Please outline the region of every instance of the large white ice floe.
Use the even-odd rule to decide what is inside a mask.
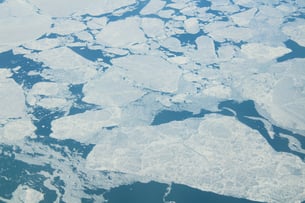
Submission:
[[[0,134],[1,142],[14,143],[14,141],[23,139],[26,136],[33,136],[35,128],[30,119],[27,115],[24,94],[21,87],[12,80],[13,79],[7,78],[10,74],[0,69],[0,104],[1,108],[0,119]]]
[[[305,128],[304,124],[305,120],[304,99],[305,101],[304,88],[305,83],[303,67],[304,59],[295,59],[282,63],[273,65],[268,67],[269,72],[255,74],[241,80],[242,82],[238,84],[243,86],[242,92],[243,96],[253,99],[258,104],[257,107],[265,117],[269,118],[279,125],[294,131],[299,130],[304,132]]]
[[[204,190],[262,201],[275,202],[287,200],[293,202],[304,198],[305,164],[298,158],[286,153],[276,153],[259,133],[245,126],[233,118],[214,115],[210,115],[201,120],[187,120],[180,122],[174,122],[158,126],[140,126],[133,128],[125,128],[114,130],[108,133],[103,131],[98,143],[89,155],[87,161],[87,167],[94,170],[117,171],[145,176],[155,180],[181,183]]]
[[[240,27],[234,26],[229,22],[219,21],[215,21],[217,22],[210,23],[204,26],[203,28],[208,34],[210,36],[215,40],[221,42],[223,42],[227,40],[238,42],[242,41],[246,41],[250,39],[253,35],[253,30],[249,28],[245,27]]]
[[[141,87],[163,92],[173,92],[177,91],[179,79],[181,75],[182,71],[175,65],[170,63],[161,57],[156,56],[134,55],[123,57],[112,60],[114,65],[120,67],[123,75],[125,75],[128,80],[134,81],[135,84]]]
[[[29,91],[26,99],[29,105],[37,105],[47,109],[66,109],[67,112],[72,105],[72,100],[70,100],[71,96],[67,84],[58,83],[52,82],[39,82],[34,85]]]
[[[11,73],[4,70],[0,69],[0,98],[1,98],[0,102],[2,109],[1,107],[0,121],[2,122],[6,120],[6,119],[23,117],[26,116],[26,110],[25,99],[23,91],[21,87],[16,83],[15,83],[13,79],[9,78],[11,75]]]
[[[107,108],[107,109],[92,111],[87,111],[83,113],[64,117],[53,121],[51,125],[52,125],[52,132],[51,136],[58,139],[72,139],[77,140],[83,142],[94,142],[94,139],[98,139],[98,133],[104,128],[115,126],[119,124],[120,116],[120,108]]]
[[[41,74],[44,78],[49,79],[55,82],[61,82],[75,84],[83,83],[87,81],[97,73],[97,66],[95,63],[88,60],[73,51],[67,47],[61,47],[57,48],[49,49],[38,53],[29,55],[27,56],[38,62],[42,62],[45,66],[51,69],[45,69]]]
[[[42,15],[37,12],[33,6],[25,1],[11,0],[13,1],[6,1],[0,5],[0,51],[2,46],[7,47],[6,49],[12,48],[22,43],[34,40],[38,38],[49,31],[51,24],[51,17]]]
[[[30,2],[38,8],[45,14],[47,14],[56,17],[66,17],[72,15],[72,14],[77,15],[91,14],[92,15],[98,15],[113,11],[116,9],[133,4],[137,1],[134,0],[126,0],[118,1],[104,0],[102,1],[98,0],[94,0],[89,2],[85,2],[81,0],[68,0],[64,2],[59,0],[55,0],[51,2],[50,2],[46,0],[30,0]]]
[[[243,55],[244,53],[246,57],[250,59],[254,59],[258,62],[266,62],[266,61],[275,59],[288,53],[292,51],[291,50],[287,48],[282,46],[274,47],[269,46],[259,43],[250,43],[241,46],[241,52]]]
[[[304,37],[305,33],[305,20],[303,19],[301,20],[297,20],[292,22],[286,23],[283,25],[282,29],[283,33],[285,33],[290,38],[295,41],[302,46],[305,46],[305,41]]]
[[[84,95],[83,101],[103,106],[104,107],[123,106],[138,99],[146,93],[139,88],[138,88],[133,85],[124,78],[124,76],[118,71],[113,68],[102,74],[98,77],[89,81],[85,84],[83,89]]]
[[[140,28],[140,18],[136,18],[135,17],[131,18],[126,19],[108,23],[104,29],[99,33],[96,35],[96,39],[98,43],[104,44],[108,46],[115,47],[128,47],[138,43],[143,43],[146,39],[143,32]]]

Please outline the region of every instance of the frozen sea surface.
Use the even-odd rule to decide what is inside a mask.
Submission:
[[[163,203],[240,202],[300,203],[305,201],[305,4],[302,0],[293,1],[209,0],[92,0],[87,2],[79,0],[54,1],[40,0],[0,0],[0,202],[131,202]]]

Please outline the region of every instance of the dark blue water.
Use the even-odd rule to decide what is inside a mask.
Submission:
[[[210,7],[211,6],[211,2],[206,0],[199,0],[197,1],[196,2],[197,6],[201,8],[204,7]]]
[[[15,159],[14,153],[20,153],[21,149],[15,149],[16,147],[0,144],[0,196],[8,199],[12,198],[12,194],[20,184],[22,185],[26,185],[44,194],[44,202],[54,202],[57,197],[56,191],[46,188],[44,185],[44,181],[48,178],[38,174],[41,172],[53,173],[54,169],[49,165],[41,166],[29,164]],[[59,140],[50,137],[51,132],[51,122],[65,115],[67,112],[59,110],[50,110],[37,106],[33,106],[26,104],[28,110],[27,114],[32,115],[32,121],[36,128],[35,134],[39,137],[33,139],[28,137],[26,141],[28,145],[35,145],[35,143],[42,144],[54,151],[61,153],[63,157],[74,157],[79,156],[85,159],[94,146],[93,144],[84,144],[71,139],[63,140]],[[20,54],[14,54],[11,50],[1,53],[0,54],[0,68],[10,69],[13,73],[11,78],[25,90],[31,89],[34,84],[44,81],[48,81],[38,75],[32,76],[27,74],[31,71],[41,72],[43,69],[47,69],[49,67],[44,67],[42,63],[36,62],[27,58]],[[76,101],[70,110],[70,114],[80,113],[90,109],[96,108],[96,105],[92,105],[81,101],[83,97],[82,89],[83,85],[71,85],[69,90],[74,97]],[[59,198],[64,194],[64,182],[58,177],[54,177],[51,183],[53,185],[59,190],[61,196]],[[32,154],[25,153],[34,158],[41,155],[36,153]],[[17,71],[13,69],[18,66],[21,66]]]
[[[32,165],[21,161],[14,158],[14,153],[20,153],[20,149],[15,149],[11,146],[0,144],[0,148],[2,153],[0,155],[0,196],[1,196],[7,199],[12,199],[12,194],[17,188],[20,184],[28,186],[38,191],[43,192],[44,196],[45,202],[54,202],[57,196],[55,191],[45,187],[43,183],[47,178],[43,176],[38,173],[43,171],[51,174],[54,170],[48,165],[42,166]],[[6,177],[10,179],[6,179]]]
[[[281,62],[296,58],[305,58],[305,47],[304,47],[300,45],[294,41],[289,39],[290,40],[288,40],[284,42],[287,48],[291,49],[292,50],[291,52],[284,55],[278,58],[277,57],[277,62]]]
[[[164,110],[158,113],[154,118],[151,124],[152,125],[158,125],[171,122],[174,121],[182,121],[189,118],[196,117],[203,117],[207,114],[209,114],[213,112],[203,109],[197,114],[192,113],[194,112],[186,111],[180,111]]]
[[[172,36],[175,37],[180,40],[181,45],[184,46],[189,44],[194,46],[197,49],[196,39],[201,36],[204,35],[206,35],[201,29],[198,33],[194,34],[187,33],[181,34],[177,34]]]
[[[95,50],[89,49],[89,48],[85,46],[80,46],[82,47],[76,46],[78,47],[68,47],[76,53],[87,59],[91,61],[97,61],[99,59],[103,59],[103,62],[107,63],[111,65],[112,65],[111,61],[111,57],[106,56],[103,52],[102,50]]]
[[[86,111],[94,109],[98,109],[101,108],[97,105],[88,103],[83,101],[82,99],[84,98],[83,89],[84,84],[73,84],[75,85],[70,85],[69,90],[74,97],[74,101],[72,106],[69,111],[68,115],[73,115],[81,113],[83,113]]]
[[[216,193],[209,192],[203,191],[179,184],[172,184],[170,193],[166,198],[167,201],[175,201],[175,203],[190,203],[188,202],[195,203],[258,203],[258,201],[253,201],[241,198],[236,198],[228,196],[216,194]]]
[[[12,69],[18,67],[16,66],[20,66],[20,69],[16,71],[11,71],[13,72],[13,76],[12,77],[16,83],[17,83],[28,89],[31,89],[34,84],[38,82],[44,81],[48,81],[39,75],[28,75],[29,72],[32,71],[40,72],[45,68],[42,63],[36,62],[32,60],[27,58],[20,54],[16,54],[16,56],[11,50],[9,51],[0,53],[0,68],[5,68]]]
[[[130,185],[126,185],[111,189],[112,190],[105,192],[104,196],[108,203],[164,203],[164,201],[173,201],[177,203],[253,203],[258,202],[245,199],[237,198],[221,195],[215,193],[202,191],[197,189],[192,188],[185,185],[177,184],[172,184],[170,193],[166,195],[167,189],[169,186],[166,184],[155,182],[143,183],[137,182]]]

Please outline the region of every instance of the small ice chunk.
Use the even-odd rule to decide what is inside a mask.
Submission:
[[[252,0],[235,0],[234,3],[239,5],[252,7],[254,3]]]
[[[218,47],[217,54],[219,60],[223,61],[227,61],[233,58],[236,54],[238,49],[237,46],[231,45],[220,45],[222,46]]]
[[[251,9],[247,10],[243,12],[238,13],[233,15],[231,15],[231,17],[234,23],[235,23],[240,26],[247,26],[254,16],[257,11],[256,7]]]
[[[38,203],[44,200],[44,196],[42,193],[27,186],[19,185],[17,189],[15,190],[13,194],[13,198],[9,201],[11,202],[18,203]]]
[[[177,38],[173,37],[168,37],[170,38],[167,38],[159,42],[161,46],[163,46],[171,50],[172,51],[182,51],[181,43],[180,42]]]
[[[214,41],[211,37],[207,36],[201,36],[196,39],[196,41],[197,49],[194,50],[190,53],[192,53],[189,57],[198,62],[201,64],[208,64],[215,63],[215,60],[217,57],[215,50],[215,46]]]
[[[199,32],[200,30],[199,24],[198,23],[198,19],[196,18],[188,18],[188,19],[184,21],[184,25],[186,32],[190,33],[191,34],[195,34]]]
[[[162,0],[150,0],[148,4],[140,11],[140,14],[143,15],[155,14],[159,11],[165,6],[166,2]]]
[[[188,57],[182,56],[177,56],[173,57],[169,57],[167,60],[172,63],[175,63],[180,65],[188,63],[189,61]]]
[[[139,18],[131,17],[133,18],[128,18],[124,20],[119,20],[114,22],[110,22],[101,32],[96,35],[96,39],[99,43],[114,47],[127,47],[131,45],[144,42],[146,39],[143,32],[140,28],[140,20]]]
[[[141,26],[143,30],[147,36],[155,38],[158,37],[164,37],[165,35],[164,27],[164,23],[161,19],[155,18],[143,18],[142,17]]]

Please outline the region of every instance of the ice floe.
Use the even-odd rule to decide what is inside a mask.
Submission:
[[[297,20],[293,22],[291,22],[284,24],[282,29],[283,33],[284,33],[290,37],[288,38],[290,38],[295,41],[302,46],[305,46],[305,41],[304,37],[305,33],[305,20],[301,19],[303,20]]]
[[[85,14],[98,15],[113,11],[116,9],[136,3],[136,1],[134,0],[123,0],[119,2],[115,2],[108,0],[101,1],[97,0],[94,0],[89,3],[88,2],[84,2],[80,0],[75,1],[73,0],[68,0],[64,2],[63,2],[59,0],[55,0],[51,2],[49,2],[45,0],[39,1],[41,0],[30,0],[31,3],[41,10],[42,13],[53,16],[54,17],[64,17],[72,15],[81,15]]]
[[[25,117],[27,115],[26,111],[25,98],[22,88],[10,78],[8,78],[10,73],[6,73],[0,69],[0,99],[1,97],[0,103],[2,108],[1,109],[0,119],[1,123],[5,121],[7,119],[16,119],[21,117]],[[7,77],[4,76],[6,75]]]
[[[304,89],[303,91],[304,83],[304,77],[302,69],[304,61],[303,59],[294,60],[285,62],[280,64],[276,64],[269,67],[269,72],[256,74],[249,77],[239,84],[243,86],[243,95],[252,99],[255,100],[259,107],[265,110],[263,115],[270,118],[280,125],[296,130],[305,130],[304,121]],[[259,91],[253,91],[253,89],[259,89]]]
[[[42,62],[45,66],[50,67],[50,69],[46,69],[41,73],[46,79],[50,79],[53,81],[63,82],[75,84],[82,83],[86,82],[89,79],[94,76],[97,72],[96,68],[98,68],[96,64],[90,61],[79,55],[67,47],[59,47],[61,48],[56,48],[43,51],[39,53],[29,55],[29,57],[38,62]]]
[[[114,106],[123,106],[140,98],[145,92],[129,83],[117,70],[110,70],[95,79],[90,80],[85,84],[83,89],[84,95],[83,101],[103,106],[103,107]]]
[[[188,18],[188,19],[184,21],[184,24],[186,31],[187,32],[191,34],[195,34],[199,32],[200,30],[199,24],[198,23],[198,19],[194,18]]]
[[[277,58],[290,52],[291,50],[283,46],[273,47],[258,43],[250,43],[248,44],[242,45],[241,49],[241,53],[245,54],[249,59],[254,59],[258,62],[264,62],[269,60],[273,60]]]
[[[173,122],[156,127],[144,126],[139,126],[135,128],[125,128],[112,131],[110,135],[107,131],[87,158],[87,167],[97,170],[118,171],[150,177],[153,180],[158,180],[168,182],[172,181],[189,185],[204,190],[214,191],[221,194],[230,194],[260,201],[276,202],[280,200],[295,201],[302,199],[305,195],[302,188],[304,184],[304,162],[297,158],[288,154],[275,152],[258,133],[248,128],[232,118],[212,115],[200,120],[188,120],[181,122]],[[104,156],[99,156],[102,150]],[[298,171],[297,175],[294,171]],[[279,195],[281,193],[286,195]]]
[[[150,37],[155,38],[160,37],[158,38],[162,37],[165,38],[164,23],[161,19],[155,18],[142,18],[141,21],[141,27],[147,36]]]
[[[51,33],[55,33],[59,35],[75,34],[76,34],[81,31],[87,28],[86,27],[82,22],[81,22],[77,20],[68,19],[62,18],[64,19],[59,19],[53,20],[53,25],[51,30],[50,31]]]
[[[133,81],[138,85],[142,87],[164,92],[175,92],[178,88],[178,84],[182,71],[176,66],[172,64],[160,57],[154,56],[135,55],[132,55],[121,58],[113,59],[113,64],[118,67],[122,68],[122,74],[126,76],[129,80]]]
[[[140,12],[141,15],[145,15],[154,14],[161,10],[161,9],[165,6],[166,2],[162,0],[150,0],[149,2]]]
[[[100,139],[97,138],[100,131],[104,128],[115,126],[119,124],[120,116],[120,108],[108,108],[103,110],[89,111],[79,114],[65,117],[57,119],[52,122],[52,132],[51,136],[58,139],[72,139],[77,140],[83,142],[95,142],[94,139]],[[87,135],[94,135],[92,137]]]
[[[252,9],[232,15],[231,16],[232,19],[234,23],[235,23],[240,26],[247,26],[250,22],[254,16],[257,11],[257,9],[256,8],[252,8]]]
[[[0,17],[1,15],[0,25],[2,28],[0,31],[0,50],[2,46],[8,47],[6,49],[12,48],[26,42],[34,40],[38,38],[44,34],[48,32],[51,26],[51,19],[49,16],[45,16],[38,13],[33,6],[25,1],[11,0],[13,1],[7,1],[0,5]]]
[[[211,23],[203,27],[203,28],[208,34],[210,36],[215,40],[221,42],[223,42],[227,40],[231,40],[236,42],[245,41],[249,40],[253,35],[253,30],[249,28],[243,27],[239,27],[233,26],[226,22],[214,22],[216,23]]]
[[[98,34],[96,35],[96,39],[98,43],[104,44],[108,46],[115,47],[127,47],[133,45],[133,44],[142,43],[146,41],[146,39],[143,32],[140,28],[140,19],[138,18],[128,18],[128,19],[111,22]]]
[[[13,198],[8,202],[25,203],[37,203],[43,200],[43,194],[40,192],[27,186],[22,186],[20,185],[15,191],[13,194]]]
[[[64,109],[67,111],[72,105],[70,100],[72,96],[70,94],[67,84],[56,83],[52,82],[39,82],[34,85],[27,95],[27,100],[28,104],[35,106],[36,105],[43,107],[47,109]]]

